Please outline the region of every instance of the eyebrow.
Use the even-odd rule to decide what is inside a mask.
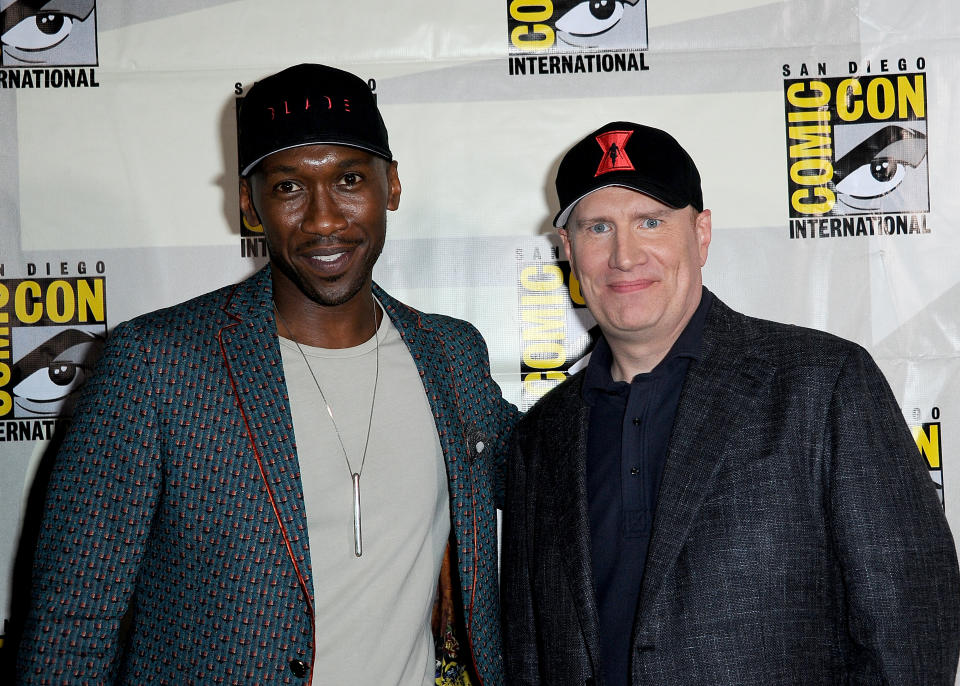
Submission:
[[[369,159],[361,157],[352,157],[340,161],[335,164],[336,168],[341,170],[352,167],[363,166],[370,167],[373,163],[373,158]],[[276,163],[268,166],[264,166],[263,171],[264,175],[279,173],[295,173],[299,171],[299,167],[283,164]]]
[[[280,165],[277,164],[269,166],[269,167],[265,165],[262,170],[264,175],[267,175],[273,173],[291,173],[296,171],[295,167],[287,165]]]
[[[84,343],[103,343],[106,337],[79,329],[70,328],[62,331],[41,343],[18,360],[12,367],[12,384],[16,385],[33,373],[57,360],[64,352]],[[77,365],[91,360],[76,360]]]
[[[633,213],[628,217],[633,221],[645,219],[663,219],[665,215],[674,213],[679,209],[666,207],[662,210],[653,212],[649,211],[640,211]],[[589,217],[577,220],[573,223],[575,228],[585,228],[603,222],[616,223],[609,215],[599,214]]]
[[[360,157],[350,158],[343,160],[337,164],[338,168],[346,168],[354,166],[374,166],[376,157],[371,156],[369,157]]]
[[[590,217],[578,218],[573,222],[575,226],[580,226],[592,224],[610,220],[604,215],[595,215]]]

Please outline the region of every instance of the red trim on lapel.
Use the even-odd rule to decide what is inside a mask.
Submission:
[[[302,573],[297,562],[287,530],[284,524],[272,489],[269,483],[262,460],[261,452],[256,444],[252,430],[230,364],[222,336],[225,330],[239,326],[242,320],[227,309],[236,293],[235,289],[222,307],[225,314],[236,322],[221,327],[216,336],[228,377],[236,399],[236,403],[242,417],[247,435],[257,463],[260,474],[268,495],[289,558],[293,565],[301,591],[307,603],[311,629],[311,654],[310,685],[313,681],[316,653],[315,634],[315,611],[305,578]]]

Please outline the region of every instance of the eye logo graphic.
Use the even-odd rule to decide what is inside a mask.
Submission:
[[[569,52],[570,49],[615,51],[620,50],[644,50],[648,47],[646,0],[509,0],[508,5],[508,24],[511,53],[515,55],[537,52]]]
[[[925,133],[921,129],[925,122],[913,122],[908,125],[894,124],[889,125],[871,124],[836,126],[834,141],[837,158],[835,163],[833,180],[837,198],[837,209],[848,208],[852,212],[889,212],[926,210],[925,193],[927,142]]]
[[[94,66],[98,65],[95,0],[0,0],[0,43],[2,47],[0,54],[0,67]]]
[[[12,367],[11,390],[14,402],[14,416],[20,418],[43,418],[71,416],[76,392],[86,379],[105,342],[102,328],[89,330],[78,328],[40,327],[23,330],[29,332],[31,340],[18,341],[15,347],[28,347],[27,351]],[[42,338],[52,333],[47,339]]]

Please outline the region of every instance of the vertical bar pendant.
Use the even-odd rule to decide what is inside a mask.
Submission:
[[[354,520],[354,530],[355,556],[359,558],[362,554],[361,515],[360,496],[360,474],[355,472],[352,476],[353,486]]]

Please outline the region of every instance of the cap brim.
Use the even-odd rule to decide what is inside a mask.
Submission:
[[[358,149],[372,154],[392,162],[392,154],[365,145],[339,140],[315,140],[296,144],[276,149],[262,155],[247,165],[240,173],[240,177],[245,177],[263,160],[273,154],[291,149],[313,145],[336,145]]]

